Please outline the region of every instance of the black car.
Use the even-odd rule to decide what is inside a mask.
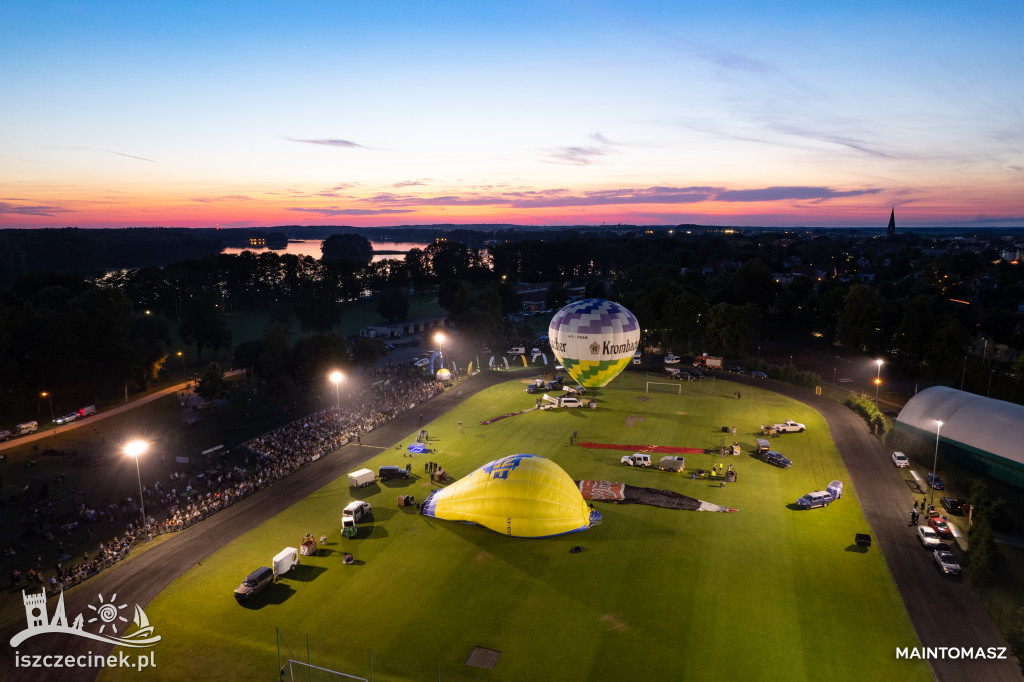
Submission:
[[[526,393],[531,394],[538,392],[539,386],[535,383],[529,383],[526,388]]]
[[[788,468],[792,466],[792,462],[782,455],[782,454],[775,451],[767,451],[762,454],[763,460],[768,463],[781,468]]]
[[[551,380],[546,383],[544,387],[547,390],[555,390],[561,388],[562,384],[561,380]]]
[[[248,601],[250,598],[264,589],[273,581],[274,575],[272,569],[268,567],[261,567],[248,575],[238,587],[234,591],[235,598],[240,602]]]
[[[940,490],[944,489],[944,484],[940,477],[936,474],[930,472],[926,474],[925,479],[926,485],[927,483],[931,489]]]
[[[969,501],[957,498],[944,497],[939,499],[941,504],[949,513],[960,515],[965,513],[969,505]]]
[[[381,480],[386,480],[400,478],[407,478],[412,474],[405,468],[394,466],[386,465],[380,467],[378,473]]]

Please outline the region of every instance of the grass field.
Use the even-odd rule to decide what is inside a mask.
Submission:
[[[432,680],[777,679],[931,679],[927,664],[895,660],[895,648],[919,644],[879,553],[856,551],[853,535],[868,528],[822,417],[799,403],[747,386],[738,401],[730,384],[719,380],[712,397],[706,383],[685,385],[685,394],[644,393],[643,374],[625,375],[598,395],[598,409],[534,411],[483,426],[478,422],[533,404],[517,379],[480,393],[428,427],[436,450],[413,461],[414,481],[378,483],[358,492],[375,510],[357,539],[340,538],[339,511],[354,495],[344,479],[334,481],[189,570],[145,609],[162,640],[156,651],[157,666],[145,679],[268,679],[276,674],[279,631],[283,655],[305,661],[307,636],[312,664],[378,680]],[[407,491],[422,500],[431,487],[422,474],[424,460],[438,461],[458,478],[495,458],[527,452],[556,460],[573,478],[603,479],[672,490],[739,509],[736,514],[678,511],[645,506],[596,503],[604,523],[582,533],[541,540],[509,538],[484,529],[430,519],[396,506],[396,495]],[[622,467],[617,461],[624,452],[570,447],[569,434],[594,442],[660,444],[717,449],[725,436],[720,426],[737,426],[743,455],[726,459],[737,467],[738,481],[725,488],[678,474]],[[305,532],[328,536],[327,554],[303,558],[303,564],[244,607],[230,593],[245,575],[286,546],[296,546]],[[807,423],[807,433],[785,435],[772,443],[795,463],[790,470],[775,469],[751,456],[759,424],[786,418]],[[797,512],[792,502],[836,478],[846,480],[845,497],[828,508]],[[464,665],[476,645],[502,652],[493,671]],[[372,467],[410,461],[389,449],[368,463]],[[709,468],[716,456],[687,454],[687,469]],[[358,564],[343,566],[342,552],[353,552]]]

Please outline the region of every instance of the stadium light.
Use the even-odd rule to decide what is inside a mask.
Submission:
[[[134,440],[127,443],[124,447],[124,452],[126,456],[130,456],[135,459],[139,489],[139,501],[142,524],[142,530],[145,534],[148,541],[149,535],[145,515],[143,493],[139,461],[139,457],[148,449],[148,445],[145,441],[139,440]]]

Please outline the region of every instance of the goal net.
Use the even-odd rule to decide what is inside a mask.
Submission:
[[[681,384],[677,383],[655,382],[646,382],[646,393],[677,393],[677,395],[681,395]]]
[[[343,680],[357,680],[363,682],[367,682],[366,678],[350,675],[297,660],[288,659],[281,668],[279,679],[283,682],[339,682]]]

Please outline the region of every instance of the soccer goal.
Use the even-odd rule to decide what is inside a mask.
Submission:
[[[681,391],[682,385],[678,383],[654,382],[650,381],[646,383],[646,392],[650,393],[654,392],[659,393],[668,393],[675,392],[681,396]]]
[[[312,665],[305,662],[289,659],[281,668],[280,681],[285,682],[335,682],[341,680],[357,680],[363,682],[367,682],[366,678],[359,677]]]

